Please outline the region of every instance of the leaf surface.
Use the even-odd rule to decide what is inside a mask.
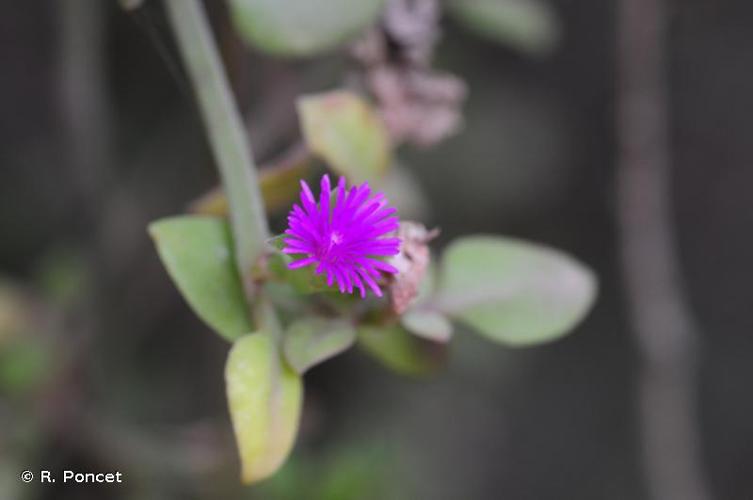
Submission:
[[[264,332],[258,332],[238,338],[231,350],[227,361],[225,374],[227,395],[231,417],[241,460],[242,480],[246,483],[253,483],[267,478],[279,469],[291,451],[298,429],[302,403],[303,388],[301,378],[284,363],[270,335]]]
[[[225,338],[231,341],[252,330],[244,294],[233,255],[231,236],[227,222],[218,218],[194,216],[182,216],[162,219],[149,225],[149,232],[154,240],[160,257],[174,283],[196,314],[209,326]]]
[[[436,301],[439,309],[467,324],[492,340],[511,345],[529,345],[553,340],[567,333],[580,321],[590,308],[596,295],[596,280],[592,272],[574,259],[556,250],[514,239],[495,236],[474,236],[456,240],[446,251],[441,262],[440,277]]]

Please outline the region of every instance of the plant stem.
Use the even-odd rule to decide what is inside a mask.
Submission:
[[[667,23],[664,0],[622,0],[618,5],[618,112],[617,131],[619,135],[618,188],[623,271],[636,339],[642,355],[639,386],[642,448],[649,497],[655,500],[709,500],[711,495],[703,463],[698,420],[697,375],[698,353],[696,347],[699,334],[682,286],[671,210],[670,145],[668,137],[666,62]]]
[[[234,236],[236,261],[247,294],[252,295],[251,279],[252,271],[262,254],[269,232],[256,170],[241,118],[233,98],[204,9],[199,0],[165,0],[168,16],[174,31],[179,49],[194,89],[213,153],[219,169],[224,190],[228,197],[232,230]]]

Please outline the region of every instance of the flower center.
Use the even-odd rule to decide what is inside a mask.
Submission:
[[[332,231],[329,235],[328,240],[325,240],[318,253],[318,258],[328,260],[337,259],[339,253],[339,245],[343,242],[344,236],[340,231]]]
[[[330,236],[330,242],[329,247],[331,248],[334,246],[338,245],[342,242],[343,236],[340,232],[336,231],[333,231]]]

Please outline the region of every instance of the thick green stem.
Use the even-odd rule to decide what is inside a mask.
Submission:
[[[269,233],[256,170],[243,124],[229,86],[223,66],[202,5],[199,0],[165,0],[168,17],[175,33],[177,43],[195,92],[214,156],[220,172],[223,186],[228,197],[237,264],[247,291],[251,292],[250,281],[251,271],[261,255]]]

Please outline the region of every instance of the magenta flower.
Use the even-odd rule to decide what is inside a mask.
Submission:
[[[324,174],[321,181],[321,190],[318,204],[306,181],[301,181],[301,206],[295,203],[288,217],[289,227],[286,231],[284,253],[304,255],[287,266],[294,269],[316,264],[316,274],[325,273],[329,287],[336,281],[340,291],[352,293],[355,287],[359,289],[361,297],[366,297],[366,285],[378,296],[383,296],[377,281],[382,278],[382,273],[398,273],[397,269],[381,259],[399,253],[400,239],[388,236],[399,228],[399,221],[395,215],[396,209],[388,206],[384,195],[380,193],[370,198],[371,191],[367,182],[346,190],[344,176],[339,179],[336,196],[333,200],[329,176]]]

